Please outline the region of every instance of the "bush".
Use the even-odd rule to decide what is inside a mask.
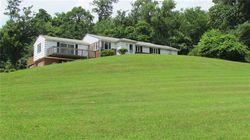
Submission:
[[[12,72],[16,70],[10,61],[8,60],[4,65],[4,69],[1,69],[1,71],[8,73],[8,72]]]
[[[103,50],[101,53],[101,55],[102,57],[115,55],[115,50]]]
[[[196,47],[190,52],[190,55],[204,56],[206,57],[219,58],[228,60],[239,61],[243,61],[243,62],[247,61],[247,59],[249,52],[246,46],[237,41],[237,39],[234,35],[228,34],[222,34],[220,31],[216,30],[212,30],[207,32],[202,36],[202,37],[200,41]]]
[[[122,55],[127,53],[128,51],[126,48],[122,48],[117,51],[121,54],[122,54]]]

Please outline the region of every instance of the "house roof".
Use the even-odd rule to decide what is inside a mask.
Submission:
[[[117,42],[121,39],[111,37],[99,36],[100,35],[87,34],[88,35],[96,38],[104,41],[111,42]]]
[[[136,43],[137,41],[129,39],[123,38],[122,37],[119,41],[127,42]]]
[[[136,45],[141,46],[152,47],[156,48],[160,48],[169,50],[178,51],[178,49],[168,46],[160,45],[151,43],[138,41],[136,44]]]
[[[55,37],[44,35],[39,35],[45,38],[47,40],[60,42],[64,42],[76,44],[89,45],[89,43],[85,42],[85,41],[73,39],[63,38]]]
[[[87,35],[94,37],[103,41],[112,42],[116,43],[117,42],[125,42],[134,43],[139,46],[144,46],[149,47],[160,48],[169,50],[178,51],[178,49],[168,46],[160,45],[147,42],[137,41],[129,39],[123,38],[119,38],[107,37],[98,35],[88,34]]]

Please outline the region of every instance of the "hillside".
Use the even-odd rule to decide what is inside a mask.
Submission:
[[[180,56],[138,55],[126,55],[79,61],[62,64],[58,64],[5,74],[1,74],[0,113],[0,139],[91,139],[200,139],[250,139],[250,64],[196,57]]]

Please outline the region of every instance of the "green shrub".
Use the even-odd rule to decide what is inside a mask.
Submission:
[[[101,53],[101,55],[102,57],[115,55],[115,50],[103,50]]]
[[[5,63],[4,67],[5,65],[4,69],[4,72],[9,73],[7,72],[12,72],[16,70],[10,61],[9,60]],[[2,71],[2,70],[1,69],[1,71]]]
[[[126,48],[122,48],[117,51],[121,54],[122,54],[122,55],[127,53],[128,51]]]
[[[196,47],[190,52],[190,55],[205,56],[205,57],[218,58],[229,60],[238,61],[243,61],[243,62],[247,61],[247,59],[249,52],[246,46],[240,43],[234,35],[230,34],[222,34],[220,31],[216,30],[213,30],[206,32],[202,37],[200,41]]]

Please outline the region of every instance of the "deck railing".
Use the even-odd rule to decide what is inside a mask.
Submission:
[[[60,55],[75,56],[84,57],[88,57],[89,50],[88,52],[88,50],[80,49],[69,48],[63,47],[59,47],[53,46],[47,49],[47,55]]]
[[[60,47],[53,46],[47,49],[47,55],[50,56],[64,57],[75,58],[95,58],[100,57],[100,52],[98,51],[89,50],[79,49],[70,48]]]

